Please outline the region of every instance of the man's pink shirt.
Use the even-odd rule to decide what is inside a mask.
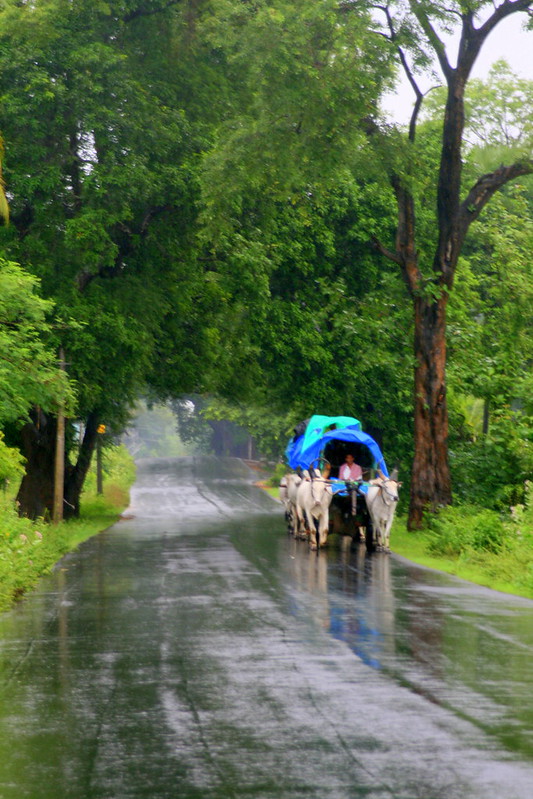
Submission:
[[[339,478],[345,480],[359,480],[362,476],[362,469],[358,464],[354,463],[350,466],[345,463],[340,467],[339,472]]]

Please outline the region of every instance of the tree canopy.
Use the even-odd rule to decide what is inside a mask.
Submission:
[[[0,373],[0,415],[25,421],[19,436],[28,463],[21,499],[28,514],[41,513],[49,504],[55,409],[65,391],[56,358],[62,346],[76,405],[68,412],[83,423],[81,447],[71,432],[65,489],[75,510],[101,421],[118,433],[140,394],[168,400],[190,392],[218,393],[215,416],[230,402],[248,406],[250,426],[260,430],[253,408],[267,408],[286,426],[315,412],[353,414],[384,436],[388,458],[407,464],[412,458],[411,522],[418,526],[425,511],[452,500],[448,453],[450,403],[453,441],[469,438],[461,425],[458,396],[486,400],[496,414],[512,403],[528,404],[530,297],[519,285],[529,278],[531,191],[527,184],[505,189],[531,172],[531,83],[515,79],[504,64],[496,65],[486,83],[469,81],[471,69],[489,33],[509,14],[529,12],[532,4],[521,0],[477,4],[391,3],[385,6],[339,0],[169,2],[40,0],[30,4],[6,0],[0,10],[0,128],[5,144],[4,173],[11,223],[0,228],[0,246],[6,261],[4,278],[23,301],[16,324],[15,371],[22,376],[26,361],[34,378],[7,383]],[[413,114],[406,130],[385,122],[380,113],[380,98],[402,69],[414,90]],[[439,69],[444,86],[424,97],[418,75]],[[455,28],[461,37],[456,64],[451,63],[444,36]]]

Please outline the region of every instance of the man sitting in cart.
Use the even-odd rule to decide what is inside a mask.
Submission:
[[[338,475],[341,480],[345,480],[354,481],[362,479],[363,473],[361,466],[355,462],[354,455],[350,452],[348,452],[345,457],[345,462],[340,466]]]

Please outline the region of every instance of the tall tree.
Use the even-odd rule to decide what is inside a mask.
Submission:
[[[330,14],[335,13],[335,36],[321,52],[327,56],[305,61],[316,39],[309,35],[310,26],[301,25],[302,10],[298,2],[290,8],[281,0],[260,11],[247,29],[247,42],[254,43],[268,13],[269,23],[254,54],[249,53],[250,75],[260,71],[264,78],[255,82],[245,116],[236,119],[212,163],[210,177],[225,177],[224,187],[235,186],[233,194],[227,190],[221,204],[228,219],[235,220],[242,206],[244,180],[267,195],[273,193],[290,195],[290,186],[319,196],[321,188],[341,179],[343,167],[366,179],[384,169],[397,205],[396,232],[391,246],[376,220],[366,226],[377,251],[399,267],[412,304],[414,329],[414,453],[411,484],[410,527],[420,527],[424,512],[452,502],[452,491],[448,459],[448,420],[446,374],[446,311],[459,257],[467,233],[495,192],[511,181],[533,170],[529,152],[474,178],[465,186],[464,155],[465,91],[476,59],[489,34],[510,14],[529,12],[533,4],[525,0],[504,0],[496,5],[483,1],[472,7],[456,1],[446,6],[429,2],[354,3],[349,0],[312,7],[323,34]],[[389,124],[382,124],[375,99],[368,90],[371,81],[378,92],[386,83],[387,51],[405,73],[414,92],[414,108],[405,136]],[[439,143],[432,153],[418,141],[418,121],[424,98],[418,76],[431,70],[436,63],[445,80],[446,97]],[[459,36],[457,63],[453,65],[445,44],[445,36],[458,28]],[[337,87],[348,85],[345,74],[352,72],[351,92],[343,93],[343,103],[328,105]],[[207,190],[208,203],[222,181],[213,178]],[[287,91],[280,83],[287,75],[292,76]],[[320,63],[320,80],[311,80]],[[357,35],[365,27],[364,46]],[[337,61],[336,45],[345,56]],[[239,172],[238,163],[252,166]],[[369,147],[361,139],[365,130]],[[361,91],[354,97],[354,83]],[[302,113],[303,98],[309,101]],[[385,47],[379,52],[379,39]]]
[[[402,162],[389,171],[398,209],[398,222],[395,244],[390,248],[377,238],[374,242],[380,253],[399,265],[413,305],[415,329],[414,336],[415,369],[414,390],[414,422],[415,450],[413,463],[409,522],[411,527],[420,527],[425,510],[449,504],[452,498],[448,453],[448,413],[446,393],[446,313],[449,294],[452,289],[459,256],[469,229],[494,194],[508,182],[533,171],[533,160],[526,155],[481,175],[467,187],[463,185],[463,139],[465,120],[465,92],[473,66],[487,38],[500,22],[513,13],[527,13],[533,5],[527,0],[506,0],[497,4],[479,3],[473,8],[455,2],[446,7],[430,3],[389,4],[378,7],[384,16],[384,34],[397,53],[401,64],[415,94],[415,102],[408,129],[407,145]],[[418,120],[424,97],[416,75],[416,65],[426,63],[429,55],[438,63],[445,81],[446,95],[435,195],[436,229],[432,253],[422,251],[417,222],[416,171],[416,137]],[[445,45],[444,33],[458,26],[460,35],[457,61],[454,67]],[[370,135],[380,135],[378,126],[370,125]],[[488,7],[489,13],[484,20],[479,18]],[[410,53],[415,55],[414,61],[410,61]]]
[[[1,244],[15,259],[41,278],[44,295],[53,298],[65,324],[56,331],[57,344],[65,348],[68,373],[78,386],[78,414],[83,422],[84,437],[80,448],[70,447],[76,461],[65,464],[66,511],[78,512],[80,492],[96,441],[98,423],[105,422],[113,432],[124,424],[130,406],[149,381],[161,393],[205,388],[210,363],[217,357],[213,347],[217,297],[210,297],[202,267],[197,263],[194,230],[196,192],[193,170],[207,139],[213,109],[217,104],[211,47],[207,50],[195,39],[193,3],[95,3],[84,0],[44,0],[28,5],[9,0],[0,9],[0,82],[2,89],[0,124],[6,143],[5,173],[12,207],[12,225],[2,230]],[[22,511],[34,517],[50,509],[55,417],[40,407],[21,433],[28,469],[19,494]],[[203,66],[211,79],[213,101],[201,119],[194,90]],[[183,70],[176,68],[176,50]]]

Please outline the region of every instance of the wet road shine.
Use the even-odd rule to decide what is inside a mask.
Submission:
[[[359,799],[530,799],[533,795],[533,602],[492,592],[415,566],[396,557],[351,550],[338,541],[317,556],[286,535],[280,506],[252,484],[253,476],[240,461],[186,458],[142,461],[128,517],[63,560],[33,595],[0,619],[0,799]]]

